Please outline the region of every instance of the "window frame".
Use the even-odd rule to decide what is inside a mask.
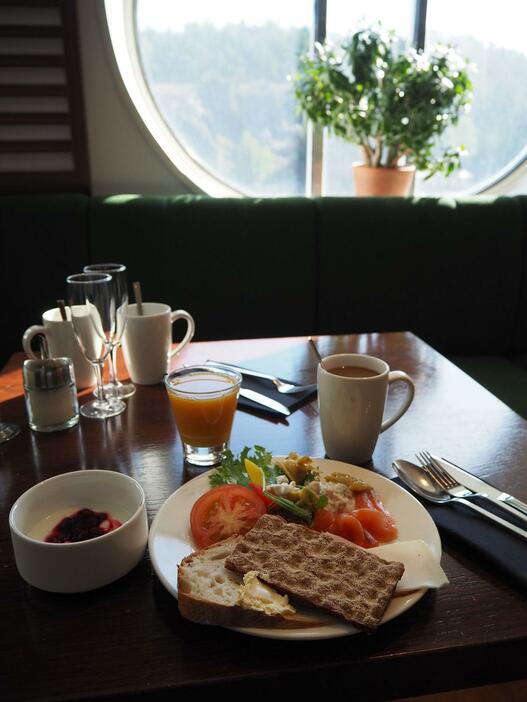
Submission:
[[[106,29],[111,58],[122,94],[132,112],[149,139],[150,143],[165,162],[188,185],[189,189],[215,197],[244,197],[243,193],[230,186],[212,174],[197,161],[177,138],[162,116],[147,83],[139,53],[136,31],[136,0],[103,0],[100,6],[102,25]]]

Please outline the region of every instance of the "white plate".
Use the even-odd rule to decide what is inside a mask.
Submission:
[[[149,540],[149,551],[154,569],[163,584],[170,593],[177,597],[177,567],[181,560],[195,550],[193,546],[189,523],[191,508],[195,501],[209,489],[209,477],[211,470],[189,481],[173,493],[161,507],[151,526]],[[395,519],[399,534],[399,541],[421,539],[426,542],[439,562],[441,555],[441,544],[439,535],[433,520],[424,508],[410,493],[391,481],[369,470],[336,461],[325,459],[314,459],[315,464],[319,466],[321,473],[346,472],[362,479],[373,487],[387,509]],[[243,628],[235,630],[259,637],[279,639],[327,639],[359,633],[357,628],[329,617],[327,625],[303,629]],[[424,588],[409,594],[392,599],[381,622],[388,622],[413,606],[427,592]]]

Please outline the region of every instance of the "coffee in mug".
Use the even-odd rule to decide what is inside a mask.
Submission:
[[[160,303],[142,303],[142,310],[143,314],[139,314],[139,310],[136,304],[129,305],[126,318],[126,325],[122,343],[124,359],[132,381],[137,384],[151,385],[161,382],[168,371],[169,363],[172,357],[184,348],[193,338],[195,326],[192,316],[184,310],[172,311],[168,305]],[[172,324],[178,319],[185,319],[187,323],[187,330],[183,340],[172,349]]]
[[[415,389],[412,379],[402,371],[390,371],[388,364],[382,360],[371,356],[360,354],[337,354],[324,358],[318,369],[318,401],[323,441],[328,458],[359,464],[363,464],[370,460],[380,434],[393,425],[406,411],[412,402]],[[396,382],[403,382],[407,387],[407,393],[401,408],[389,419],[383,422],[383,416],[389,387]]]
[[[96,384],[95,372],[92,366],[84,356],[74,332],[71,320],[71,310],[66,306],[67,320],[63,320],[59,307],[45,311],[42,316],[42,325],[33,325],[26,330],[22,339],[22,345],[26,354],[30,359],[39,360],[32,347],[32,342],[35,336],[42,335],[46,338],[50,356],[54,358],[66,357],[71,359],[73,363],[77,388],[81,389],[90,387]],[[94,349],[99,348],[101,342],[87,316],[85,335]]]
[[[356,378],[371,377],[378,375],[377,371],[359,366],[349,365],[341,366],[329,369],[329,372],[335,375],[346,377],[352,377]]]

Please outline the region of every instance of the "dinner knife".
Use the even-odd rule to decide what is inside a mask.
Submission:
[[[527,504],[507,493],[503,492],[479,478],[443,458],[433,456],[433,458],[443,465],[444,469],[452,474],[462,486],[480,493],[484,495],[486,499],[514,514],[516,510],[527,517]],[[520,514],[516,515],[521,518]]]
[[[242,387],[239,391],[239,395],[256,403],[266,407],[284,416],[288,416],[292,413],[286,406],[279,402],[268,397],[261,393]]]
[[[247,369],[236,365],[208,360],[205,363],[205,365],[209,365],[220,368],[224,368],[232,370],[241,373],[244,375],[251,376],[257,378],[269,380],[271,381],[276,380],[276,377],[265,373],[253,370]]]

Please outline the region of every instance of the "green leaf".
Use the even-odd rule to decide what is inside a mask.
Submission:
[[[327,506],[328,502],[328,497],[325,495],[320,495],[319,499],[315,507],[316,511],[323,508]]]
[[[245,469],[245,465],[244,461],[246,457],[262,468],[266,479],[266,483],[273,483],[282,472],[278,467],[272,464],[272,454],[263,447],[257,445],[252,448],[245,446],[237,458],[228,448],[223,454],[221,463],[209,477],[209,483],[211,487],[215,487],[227,484],[238,484],[246,486],[250,483],[249,477]]]
[[[240,458],[236,458],[230,450],[226,450],[223,454],[221,464],[209,478],[209,484],[213,487],[226,484],[239,484],[247,486],[249,483],[249,479],[244,467],[243,460],[243,450]]]

